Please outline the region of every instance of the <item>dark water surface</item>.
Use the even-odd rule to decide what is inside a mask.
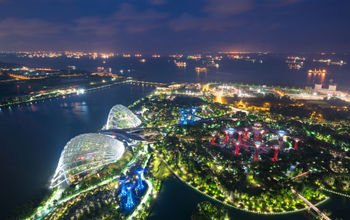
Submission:
[[[250,55],[258,61],[254,63],[248,61],[224,59],[220,61],[216,61],[220,66],[219,68],[209,67],[207,73],[203,73],[196,74],[195,67],[202,66],[206,66],[202,61],[198,61],[183,59],[182,60],[187,62],[187,68],[178,68],[171,59],[164,57],[156,59],[146,57],[146,62],[142,63],[136,58],[126,58],[116,57],[105,60],[99,59],[94,60],[86,58],[76,59],[70,59],[61,57],[57,58],[20,58],[8,55],[0,55],[0,60],[4,62],[11,62],[32,67],[47,67],[61,69],[65,69],[70,65],[75,65],[77,69],[92,71],[96,71],[96,68],[100,66],[112,68],[113,73],[121,74],[120,69],[125,74],[137,77],[139,79],[158,82],[188,82],[211,81],[228,81],[251,82],[261,84],[265,83],[269,84],[273,83],[293,85],[299,85],[312,84],[313,80],[308,79],[307,74],[308,69],[323,68],[327,69],[328,73],[324,80],[325,84],[331,80],[340,86],[345,87],[350,87],[350,55],[347,54],[327,56],[313,55],[305,55],[306,59],[304,67],[298,70],[289,69],[285,60],[288,54],[269,54],[267,55]],[[326,59],[330,58],[336,61],[343,60],[348,64],[342,66],[330,65],[323,63],[312,62],[314,58],[321,59]],[[262,59],[262,63],[258,62]]]

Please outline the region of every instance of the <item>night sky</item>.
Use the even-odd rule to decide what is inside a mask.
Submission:
[[[283,52],[320,52],[325,51],[346,52],[350,51],[350,0],[345,0],[0,0],[0,50],[73,50],[111,52],[172,53],[183,53],[225,51],[260,51]]]

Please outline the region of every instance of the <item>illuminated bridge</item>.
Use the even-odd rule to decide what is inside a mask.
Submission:
[[[321,218],[327,220],[332,220],[329,217],[322,212],[314,205],[308,200],[299,193],[297,192],[293,189],[291,189],[294,194],[295,194],[307,204],[309,208],[313,209]]]
[[[150,86],[167,86],[170,84],[166,83],[152,82],[147,81],[131,80],[126,80],[125,83],[129,83],[135,85]]]

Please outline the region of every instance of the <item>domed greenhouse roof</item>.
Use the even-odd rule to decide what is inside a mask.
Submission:
[[[120,129],[133,128],[138,126],[141,124],[141,120],[130,110],[126,107],[118,104],[118,105],[113,106],[109,113],[107,122],[106,127],[106,129]]]
[[[93,133],[89,133],[87,134],[83,134],[75,137],[68,142],[64,148],[61,154],[57,168],[53,177],[51,181],[51,186],[52,188],[57,186],[64,182],[70,184],[70,183],[79,181],[79,177],[96,170],[110,163],[117,161],[125,152],[125,148],[123,143],[109,136]]]

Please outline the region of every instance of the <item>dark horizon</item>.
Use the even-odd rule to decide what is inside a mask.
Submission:
[[[181,0],[176,1],[164,0],[128,0],[114,1],[110,0],[96,1],[84,1],[56,0],[48,2],[41,0],[26,1],[22,0],[0,0],[0,50],[5,51],[36,50],[55,51],[89,51],[112,52],[117,51],[129,53],[144,53],[148,54],[157,53],[169,54],[174,53],[197,53],[201,51],[265,51],[277,53],[282,52],[296,53],[303,52],[309,53],[330,52],[342,53],[350,51],[350,45],[348,41],[350,37],[350,16],[348,12],[350,8],[350,2],[346,0],[248,0],[195,0],[191,1]]]
[[[92,53],[105,54],[114,54],[113,58],[116,57],[126,55],[132,56],[126,58],[138,58],[134,55],[140,55],[143,57],[150,57],[153,55],[160,55],[160,58],[162,58],[174,55],[181,55],[185,56],[196,55],[200,55],[204,56],[209,55],[218,55],[241,54],[241,55],[248,54],[275,55],[282,55],[289,56],[287,55],[304,56],[312,56],[312,57],[320,55],[321,56],[335,56],[342,55],[346,56],[350,55],[350,51],[321,51],[323,50],[317,51],[299,51],[295,52],[291,51],[252,51],[254,50],[248,51],[210,51],[194,51],[190,52],[176,51],[164,52],[154,51],[153,53],[148,51],[144,51],[138,50],[139,51],[117,50],[91,50],[87,49],[81,50],[47,50],[41,49],[43,50],[37,49],[38,50],[31,49],[33,50],[0,50],[0,54],[7,54],[36,53],[60,53],[64,56],[64,53],[83,53],[87,55]]]

